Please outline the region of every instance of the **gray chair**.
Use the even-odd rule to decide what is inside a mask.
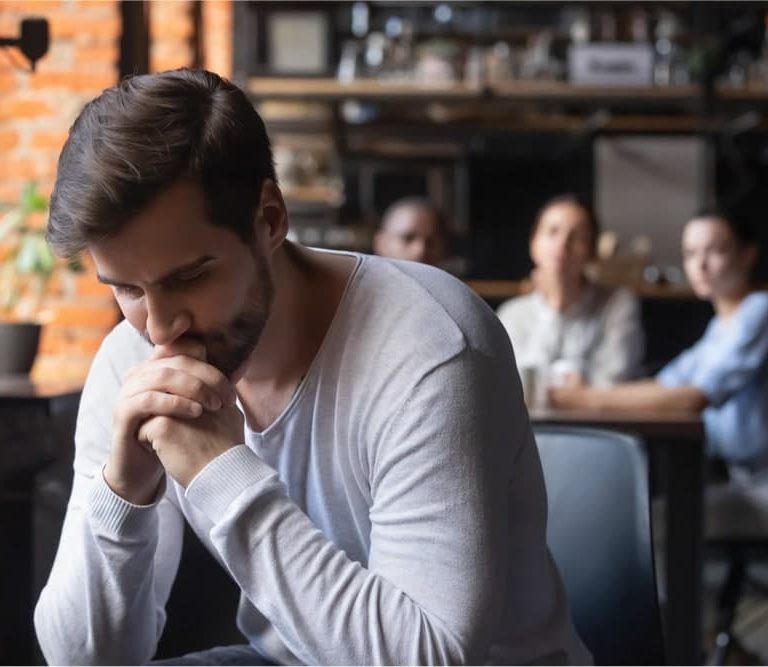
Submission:
[[[628,435],[589,428],[538,426],[534,430],[540,454],[548,498],[547,541],[564,581],[574,622],[580,636],[592,653],[596,664],[635,664],[654,665],[665,664],[664,645],[657,594],[650,524],[650,510],[647,461],[640,440]]]

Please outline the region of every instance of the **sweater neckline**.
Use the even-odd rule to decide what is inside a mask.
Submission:
[[[306,388],[313,382],[320,366],[320,362],[335,332],[348,309],[349,296],[361,273],[366,257],[360,253],[331,250],[323,251],[349,256],[355,259],[355,264],[351,271],[333,317],[319,348],[306,372],[299,383],[290,400],[275,420],[262,431],[255,431],[249,427],[246,419],[245,426],[247,434],[254,438],[266,438],[274,431],[280,428],[306,392]],[[242,412],[242,405],[239,406]]]

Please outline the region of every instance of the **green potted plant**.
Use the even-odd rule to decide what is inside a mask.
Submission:
[[[40,193],[36,183],[30,183],[25,186],[17,203],[10,205],[0,205],[0,375],[28,373],[31,369],[37,352],[42,324],[44,300],[55,290],[73,291],[73,275],[84,270],[79,259],[64,261],[56,257],[45,238],[45,217],[48,211],[48,199]]]

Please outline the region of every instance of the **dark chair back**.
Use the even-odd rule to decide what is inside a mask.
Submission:
[[[574,622],[580,636],[590,650],[597,665],[641,664],[658,665],[665,663],[662,629],[657,595],[650,524],[648,466],[641,443],[637,438],[619,433],[586,428],[541,426],[534,429],[541,459],[548,499],[547,540],[565,585]]]

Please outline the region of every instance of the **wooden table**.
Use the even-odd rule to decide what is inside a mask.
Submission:
[[[0,399],[20,400],[39,399],[45,400],[53,399],[66,395],[79,394],[84,381],[67,380],[53,381],[55,380],[36,381],[25,375],[0,375]]]
[[[36,594],[34,587],[35,568],[34,515],[35,481],[38,473],[58,456],[62,438],[72,437],[81,384],[73,382],[35,382],[24,376],[0,376],[0,596],[0,664],[35,664],[39,661],[33,629],[33,612]]]
[[[694,413],[606,412],[534,408],[529,410],[533,424],[552,424],[596,427],[636,434],[644,439],[648,446],[651,459],[660,461],[661,489],[666,497],[666,582],[667,600],[665,618],[666,642],[668,664],[702,664],[702,618],[703,502],[704,472],[704,427],[700,416]]]

